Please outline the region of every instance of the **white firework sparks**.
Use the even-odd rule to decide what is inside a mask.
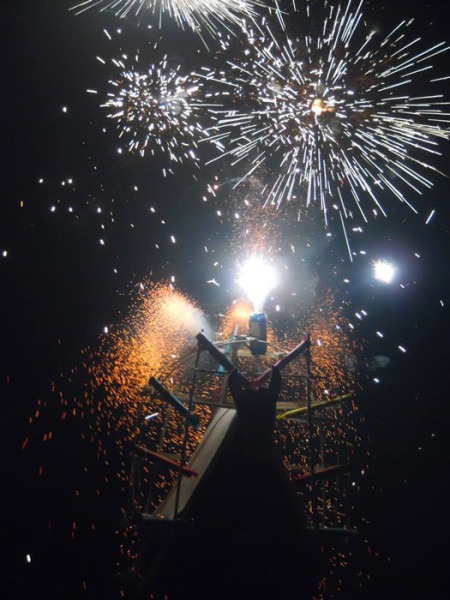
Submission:
[[[319,202],[326,218],[329,208],[334,208],[343,217],[353,216],[351,207],[355,205],[366,222],[367,216],[364,199],[370,199],[373,214],[386,214],[380,198],[387,192],[413,208],[406,195],[406,190],[420,192],[433,184],[423,173],[427,170],[437,170],[422,160],[423,155],[438,155],[438,140],[449,138],[447,103],[433,88],[441,78],[430,77],[433,69],[430,59],[450,48],[443,42],[426,49],[420,48],[420,38],[407,40],[407,30],[413,21],[401,23],[381,41],[369,30],[362,17],[361,3],[355,8],[350,0],[347,4],[329,8],[319,35],[292,40],[284,32],[275,34],[268,24],[248,28],[248,45],[239,61],[229,62],[227,72],[213,75],[232,91],[233,109],[215,111],[216,125],[207,135],[234,164],[244,160],[247,170],[242,181],[264,166],[275,175],[274,183],[266,191],[267,201],[279,205],[281,201],[306,196],[306,205]],[[314,21],[309,17],[309,24],[314,31]],[[420,95],[425,84],[427,92]],[[211,72],[203,76],[213,78]]]
[[[182,74],[180,66],[171,66],[165,56],[159,63],[150,65],[145,72],[138,71],[138,54],[133,67],[128,69],[124,60],[114,60],[115,65],[120,69],[120,77],[109,82],[113,89],[108,95],[108,101],[101,106],[111,109],[107,117],[116,120],[120,135],[125,141],[129,151],[134,152],[166,155],[170,162],[181,163],[185,159],[197,161],[197,141],[205,133],[201,124],[206,104],[201,101],[200,93],[201,81],[194,76]]]
[[[72,8],[77,15],[92,8],[97,8],[101,11],[112,10],[118,17],[135,19],[140,22],[144,20],[157,20],[160,27],[163,15],[167,15],[176,21],[181,28],[189,28],[196,32],[201,34],[202,30],[206,30],[213,37],[219,36],[222,28],[227,28],[231,25],[239,25],[242,17],[255,17],[257,6],[264,6],[263,0],[85,0]]]

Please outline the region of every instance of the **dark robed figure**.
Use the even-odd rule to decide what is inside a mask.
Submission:
[[[243,599],[282,598],[300,600],[309,598],[316,581],[317,561],[305,530],[306,522],[297,497],[274,445],[274,427],[277,397],[281,386],[281,374],[274,368],[268,389],[249,390],[241,386],[241,380],[236,370],[230,375],[229,388],[236,405],[236,413],[219,448],[198,485],[176,521],[172,524],[161,547],[157,550],[153,544],[147,555],[152,564],[144,577],[144,588],[168,592],[169,600],[206,599]]]

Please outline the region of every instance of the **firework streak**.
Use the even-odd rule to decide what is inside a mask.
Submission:
[[[435,83],[447,78],[433,76],[432,58],[450,49],[443,41],[427,49],[420,48],[420,38],[408,39],[407,35],[412,21],[403,21],[381,40],[364,22],[360,5],[350,3],[330,7],[320,32],[291,39],[281,18],[282,26],[252,23],[247,29],[247,41],[239,60],[229,61],[226,69],[202,72],[201,76],[222,84],[229,89],[230,107],[214,111],[217,123],[208,132],[208,139],[216,143],[221,152],[218,158],[227,157],[234,164],[243,162],[245,171],[241,181],[257,173],[264,164],[275,176],[266,196],[266,202],[278,205],[284,200],[293,200],[301,193],[306,205],[319,202],[326,220],[331,207],[343,217],[351,217],[355,207],[366,222],[368,217],[366,202],[375,215],[386,213],[381,201],[382,196],[393,195],[414,210],[406,195],[406,190],[421,193],[422,188],[431,188],[432,182],[423,172],[437,169],[423,161],[423,156],[438,154],[438,139],[449,139],[448,117],[442,95],[434,91]],[[307,25],[310,32],[315,30],[315,22],[310,16]],[[426,96],[417,91],[426,88]]]
[[[160,27],[163,16],[166,15],[175,20],[182,29],[188,28],[201,35],[202,30],[206,30],[212,37],[219,37],[222,28],[228,29],[230,25],[239,25],[242,16],[254,16],[256,6],[263,6],[262,2],[251,0],[86,0],[71,8],[78,14],[95,7],[102,11],[111,11],[121,18],[128,18],[137,20],[138,22],[158,20]]]

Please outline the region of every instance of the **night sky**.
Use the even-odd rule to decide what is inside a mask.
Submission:
[[[53,598],[119,598],[121,584],[116,575],[120,502],[116,483],[107,484],[93,447],[79,437],[87,427],[80,419],[62,421],[58,399],[50,393],[51,383],[80,362],[80,350],[95,346],[104,328],[120,321],[129,304],[128,288],[149,276],[156,281],[174,277],[177,288],[190,295],[208,312],[214,306],[226,306],[235,296],[232,261],[225,262],[227,223],[218,223],[215,204],[202,202],[207,184],[219,170],[222,181],[241,175],[226,164],[197,168],[187,163],[174,167],[174,175],[162,177],[162,159],[118,153],[117,131],[100,106],[113,68],[96,60],[96,56],[113,57],[121,48],[149,53],[148,35],[161,39],[160,48],[174,64],[199,66],[209,58],[197,37],[168,22],[163,32],[150,32],[93,10],[77,18],[67,10],[71,3],[63,0],[4,1],[2,114],[3,118],[2,201],[0,225],[0,265],[2,310],[1,435],[3,450],[3,559],[0,565],[0,598],[10,599]],[[369,314],[354,333],[364,341],[365,358],[387,355],[391,363],[375,375],[380,383],[367,376],[356,400],[365,418],[362,435],[371,455],[369,471],[361,483],[358,511],[366,518],[360,535],[380,557],[356,550],[347,578],[361,568],[371,575],[357,597],[389,600],[442,597],[448,587],[448,512],[446,490],[449,470],[448,329],[449,179],[433,173],[434,187],[417,200],[418,216],[389,197],[389,217],[370,221],[361,237],[353,236],[354,262],[350,263],[339,223],[332,224],[333,238],[328,239],[320,217],[307,229],[308,245],[302,248],[304,263],[325,288],[332,272],[332,286],[351,303],[350,312],[364,307]],[[416,17],[415,31],[427,47],[450,36],[450,13],[444,1],[368,3],[364,14],[385,32],[404,18]],[[397,266],[398,275],[392,286],[376,284],[371,273],[371,259],[386,258]],[[450,176],[450,144],[441,142],[442,155],[428,160]],[[27,424],[41,398],[50,402],[37,424]],[[77,499],[72,492],[78,487],[102,492]],[[448,75],[448,55],[436,60],[441,76]],[[114,32],[120,26],[125,31],[109,41],[102,29]],[[52,444],[41,442],[44,431],[54,431]],[[216,259],[225,264],[219,275],[212,266]],[[428,225],[424,223],[433,208],[437,213]],[[90,464],[89,474],[83,475],[80,466]],[[443,80],[441,90],[448,95],[448,82]],[[221,287],[206,282],[217,277]],[[23,451],[24,438],[31,440]],[[383,340],[374,334],[383,330]],[[224,206],[230,193],[224,192]]]

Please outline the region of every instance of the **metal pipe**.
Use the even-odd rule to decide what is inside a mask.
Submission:
[[[309,348],[311,344],[309,334],[306,340],[305,340],[274,364],[274,368],[281,370],[295,358]],[[271,376],[272,368],[268,369],[258,377],[254,381],[252,385],[253,389],[257,389]],[[307,374],[307,379],[309,376]]]
[[[198,345],[196,355],[195,368],[193,372],[192,384],[190,389],[189,398],[189,403],[186,415],[185,432],[182,450],[179,470],[176,491],[174,510],[174,519],[176,519],[178,515],[183,471],[186,461],[186,453],[189,434],[189,418],[193,405],[194,392],[196,383],[197,374],[196,369],[198,366],[201,350],[200,345]]]
[[[314,410],[327,407],[335,404],[339,403],[344,400],[352,397],[352,394],[345,394],[345,395],[332,399],[315,403],[310,405],[310,410]],[[276,419],[280,420],[296,414],[306,413],[309,407],[305,406],[295,409],[293,409],[277,415]]]
[[[132,451],[128,451],[129,475],[129,480],[130,484],[128,492],[128,505],[127,514],[128,518],[133,518],[137,507],[136,497],[139,490],[138,474],[140,471],[140,463],[139,458],[134,455]],[[142,402],[138,399],[137,406],[136,415],[134,423],[133,432],[135,442],[139,438],[141,430],[140,430],[142,418]]]
[[[219,349],[201,332],[196,336],[196,338],[200,347],[207,350],[214,359],[228,372],[232,370],[234,366],[227,356]]]
[[[202,401],[198,400],[194,400],[193,403],[195,405],[207,406],[213,408],[227,408],[229,409],[234,408],[234,404],[217,403],[213,402]]]
[[[313,427],[311,405],[311,385],[310,381],[311,369],[310,337],[308,333],[307,340],[309,342],[308,349],[306,356],[306,367],[307,371],[306,390],[307,402],[306,406],[306,410],[308,425],[309,445],[310,463],[311,477],[313,480],[314,474],[314,465],[312,444],[313,432]]]
[[[345,463],[347,464],[328,466],[330,467],[325,467],[314,472],[294,476],[291,481],[294,483],[306,482],[314,477],[318,479],[325,478],[329,475],[336,474],[343,472],[347,472],[356,467],[353,463]]]
[[[222,369],[222,370],[215,369],[197,368],[196,367],[195,371],[199,373],[208,373],[213,375],[222,376],[227,372]],[[191,370],[194,370],[194,366],[193,368],[192,366]]]
[[[235,367],[229,358],[219,349],[201,332],[196,336],[200,348],[207,350],[214,359],[223,367],[226,372],[232,371]],[[249,382],[242,374],[238,373],[241,385],[245,387],[249,387]]]
[[[198,428],[200,422],[200,418],[197,414],[190,413],[189,409],[185,407],[181,401],[171,392],[155,377],[150,377],[149,383],[160,395],[160,396],[181,414],[187,418],[188,422],[194,429]],[[148,386],[143,388],[141,393],[148,394],[150,390]]]
[[[320,452],[320,464],[321,470],[325,468],[325,445],[324,438],[323,423],[318,425],[319,430]],[[321,518],[324,525],[326,525],[327,519],[326,489],[325,481],[322,479],[320,483],[321,492],[322,508],[322,513]]]
[[[155,461],[151,471],[150,480],[150,484],[148,490],[144,507],[144,512],[148,512],[151,503],[153,499],[154,490],[156,489],[154,485],[158,471],[158,465]],[[156,446],[156,451],[161,452],[164,444],[164,440],[169,420],[169,414],[171,411],[170,407],[163,407],[163,424],[161,430],[159,434],[158,439]]]
[[[156,452],[150,450],[137,444],[135,446],[135,451],[141,453],[149,458],[165,464],[171,467],[178,469],[181,467],[181,463],[180,463],[169,458]],[[181,469],[184,475],[191,476],[198,476],[198,473],[189,467],[184,465]]]

